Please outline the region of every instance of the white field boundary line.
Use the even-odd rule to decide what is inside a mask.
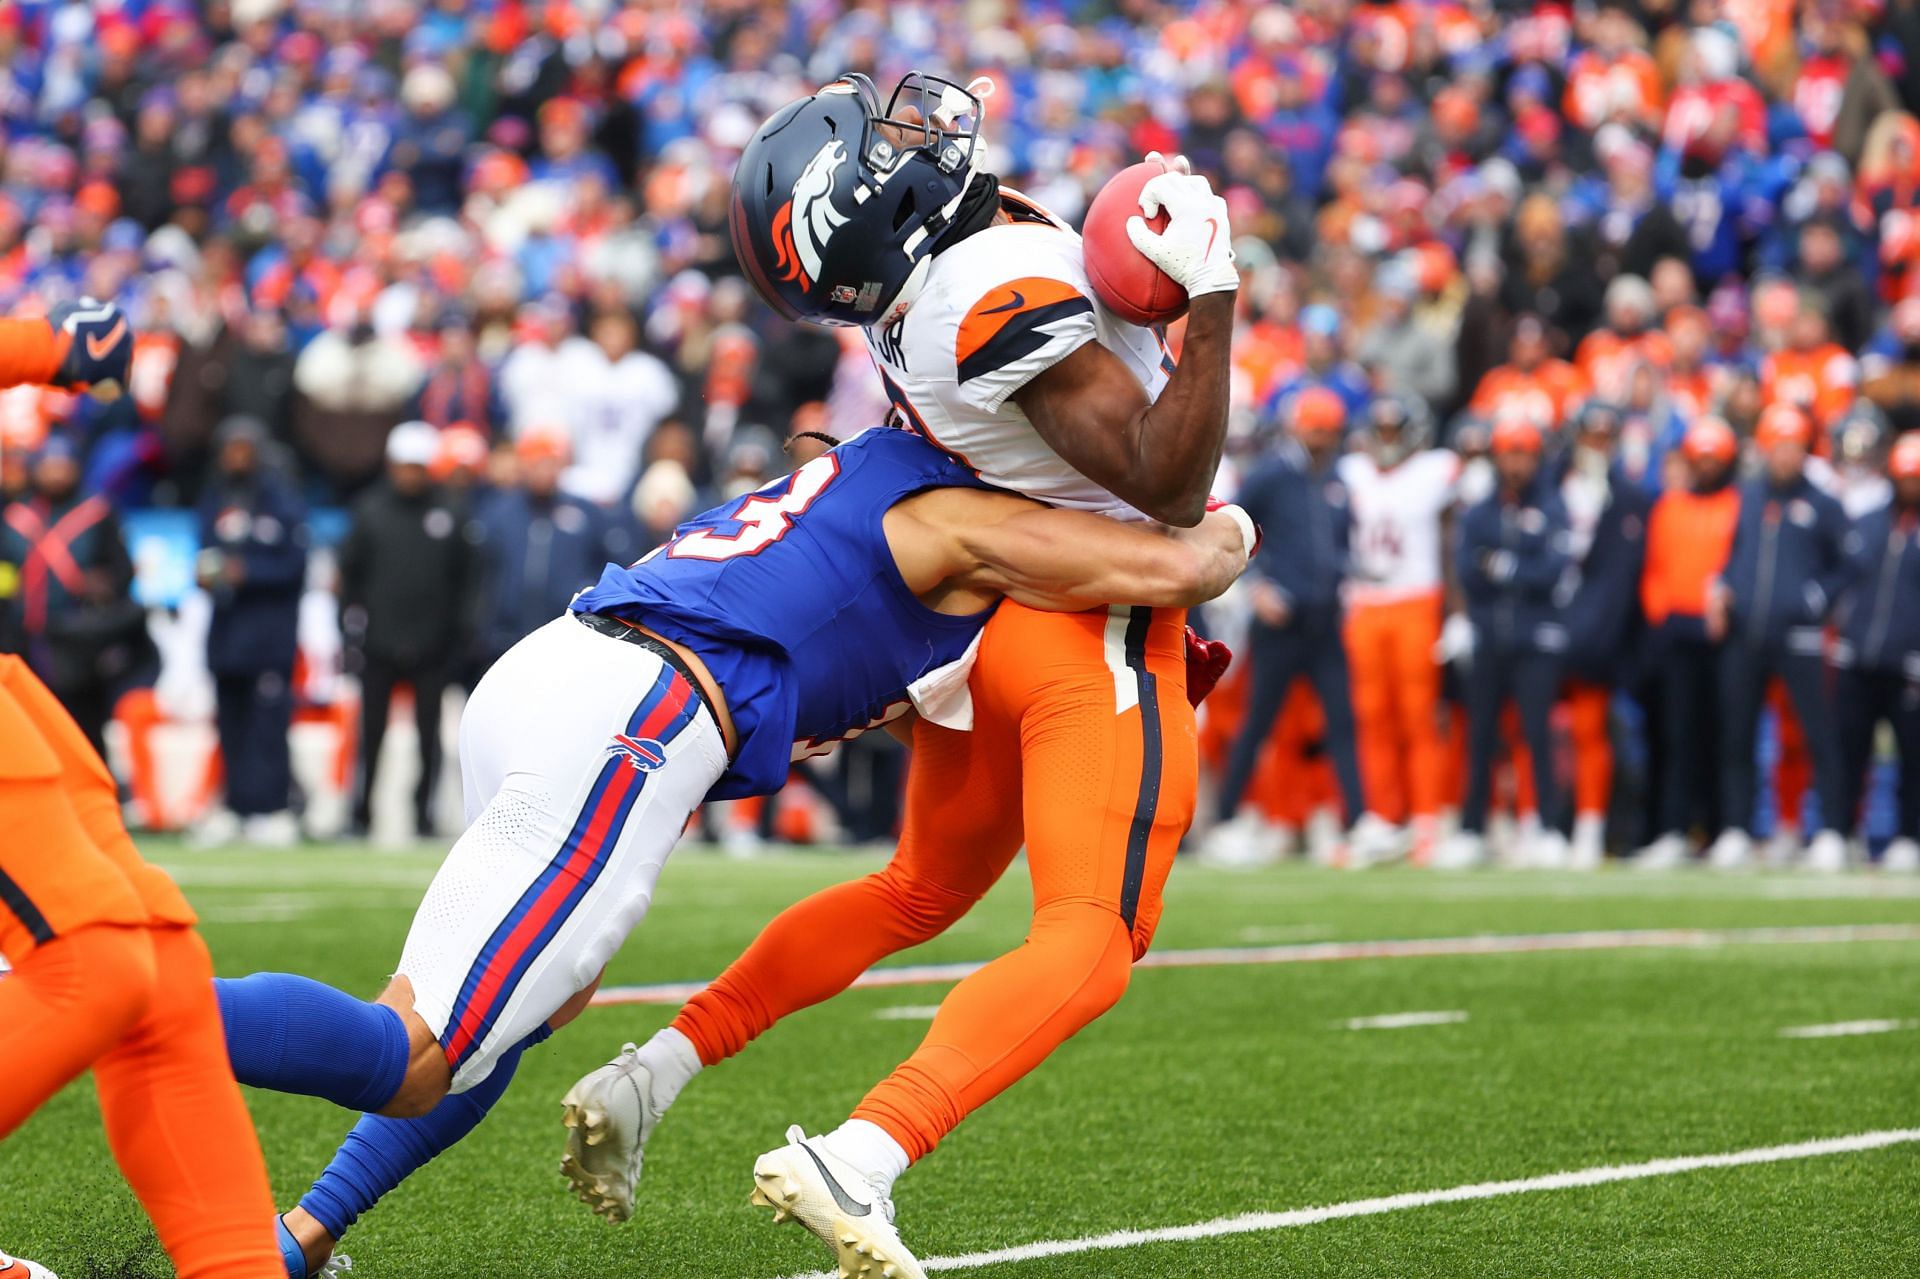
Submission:
[[[1827,944],[1920,941],[1920,925],[1890,924],[1732,929],[1607,930],[1535,934],[1495,934],[1417,939],[1303,943],[1260,947],[1214,948],[1150,952],[1137,963],[1136,968],[1169,968],[1251,966],[1378,959],[1419,958],[1655,948],[1707,948],[1731,945]],[[982,968],[985,961],[872,968],[854,981],[854,989],[957,983]],[[705,989],[706,981],[604,987],[592,998],[592,1005],[678,1004]]]
[[[1780,1037],[1798,1039],[1814,1039],[1866,1035],[1902,1031],[1920,1027],[1920,1022],[1906,1019],[1863,1019],[1843,1022],[1782,1028],[1778,1033]]]
[[[1469,1019],[1469,1013],[1463,1010],[1435,1010],[1431,1011],[1413,1011],[1351,1018],[1340,1024],[1349,1030],[1398,1029],[1463,1023]]]
[[[1877,1131],[1717,1154],[1673,1157],[1634,1164],[1598,1166],[1520,1179],[1479,1183],[1279,1212],[1248,1213],[1189,1225],[1039,1242],[1001,1249],[922,1260],[927,1271],[960,1270],[1089,1252],[1124,1249],[1155,1243],[1189,1241],[1302,1227],[1334,1220],[1370,1216],[1439,1205],[1661,1177],[1702,1170],[1767,1164],[1868,1151],[1920,1141],[1920,1128]],[[833,1272],[790,1277],[794,1279],[833,1279]]]

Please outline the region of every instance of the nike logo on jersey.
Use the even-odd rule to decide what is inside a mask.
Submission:
[[[123,316],[107,334],[97,336],[89,335],[86,340],[86,350],[89,358],[97,361],[105,358],[124,336],[127,331],[127,321]]]
[[[977,314],[984,315],[999,314],[1019,310],[1025,306],[1026,302],[1023,294],[1016,290],[1013,294],[1011,301],[996,307],[982,310]]]
[[[815,1164],[827,1186],[830,1193],[841,1210],[853,1216],[865,1216],[871,1212],[871,1205],[863,1204],[849,1196],[816,1153],[806,1143],[801,1143],[801,1148]]]

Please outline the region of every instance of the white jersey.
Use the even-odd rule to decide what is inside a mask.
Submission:
[[[1046,443],[1011,397],[1032,379],[1092,340],[1114,352],[1136,376],[1150,398],[1157,397],[1173,369],[1173,358],[1157,331],[1120,320],[1100,303],[1087,280],[1080,236],[1025,199],[1003,191],[1016,222],[988,226],[935,257],[920,294],[901,318],[866,330],[868,343],[898,418],[992,484],[1062,507],[1140,520],[1139,512],[1075,470]]]
[[[1450,450],[1434,449],[1413,454],[1390,469],[1382,470],[1371,455],[1361,452],[1341,456],[1336,473],[1348,490],[1351,514],[1349,602],[1356,605],[1387,603],[1440,591],[1443,585],[1441,517],[1453,503],[1461,469],[1460,458]]]

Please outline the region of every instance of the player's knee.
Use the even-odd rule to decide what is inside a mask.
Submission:
[[[891,865],[868,877],[869,882],[887,903],[895,926],[904,937],[917,941],[929,939],[943,932],[968,912],[984,893],[941,884]]]
[[[451,1069],[436,1042],[430,1050],[415,1050],[410,1057],[401,1085],[389,1101],[378,1113],[389,1118],[407,1119],[423,1117],[437,1107],[447,1096],[451,1081]]]
[[[1053,953],[1049,968],[1072,988],[1061,992],[1081,1025],[1098,1017],[1119,1001],[1129,985],[1134,959],[1133,933],[1125,920],[1111,907],[1090,903],[1079,903],[1038,911],[1029,944],[1039,943]]]

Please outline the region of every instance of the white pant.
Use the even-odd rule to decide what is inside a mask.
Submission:
[[[690,685],[658,655],[635,644],[593,632],[567,614],[520,641],[485,674],[465,709],[460,746],[469,826],[444,860],[414,918],[398,969],[413,985],[415,1009],[439,1038],[453,1070],[452,1091],[464,1091],[488,1077],[499,1054],[538,1028],[595,978],[646,912],[658,874],[692,812],[727,766],[722,735]]]

